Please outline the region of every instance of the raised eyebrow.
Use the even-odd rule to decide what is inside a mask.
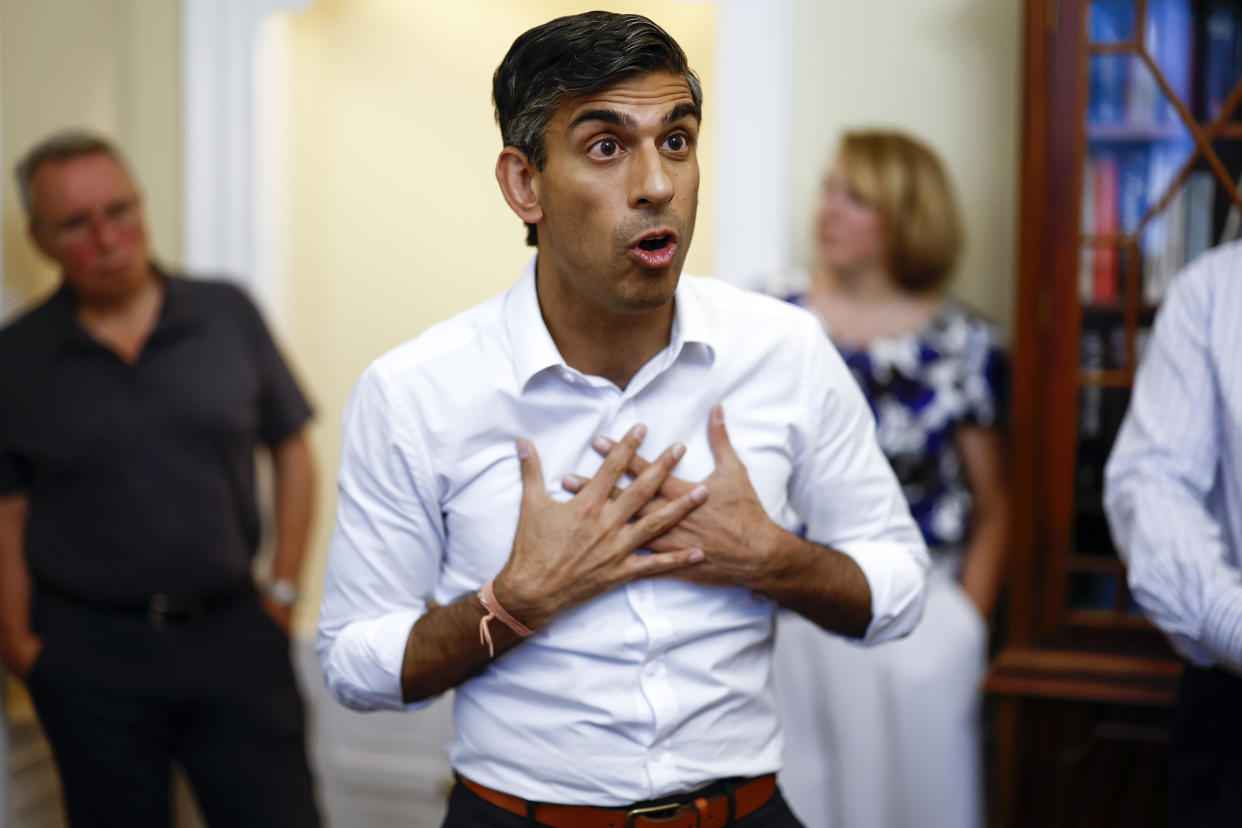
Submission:
[[[598,121],[618,127],[630,129],[636,129],[638,125],[636,119],[628,114],[605,108],[584,110],[574,118],[569,127],[570,131],[585,122],[592,121]]]
[[[687,116],[693,116],[696,121],[701,121],[701,111],[700,107],[692,102],[687,101],[678,104],[664,115],[662,119],[662,125],[667,126]]]

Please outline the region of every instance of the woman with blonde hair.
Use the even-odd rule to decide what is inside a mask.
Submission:
[[[791,296],[789,276],[767,287],[816,313],[862,388],[876,418],[877,439],[891,463],[928,544],[933,563],[923,620],[907,639],[869,650],[828,634],[786,612],[777,636],[776,688],[785,724],[786,760],[780,783],[792,806],[808,827],[899,826],[970,828],[982,824],[980,686],[986,663],[987,627],[1002,581],[1008,517],[1003,431],[1009,367],[992,326],[944,294],[962,245],[961,224],[953,188],[937,156],[919,141],[893,131],[856,131],[845,134],[823,187],[816,227],[818,261],[811,273],[801,273]]]

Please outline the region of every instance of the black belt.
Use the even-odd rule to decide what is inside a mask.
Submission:
[[[164,593],[155,593],[142,597],[113,599],[82,595],[70,590],[42,582],[36,585],[37,590],[68,603],[112,614],[135,616],[145,616],[154,628],[161,629],[168,623],[197,621],[229,608],[256,594],[253,584],[249,583],[227,590],[214,591],[193,595],[180,595]]]

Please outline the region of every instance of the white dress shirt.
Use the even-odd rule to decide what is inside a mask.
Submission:
[[[1242,351],[1242,242],[1234,242],[1201,255],[1176,278],[1158,313],[1154,331],[1137,374],[1129,408],[1105,470],[1105,505],[1117,549],[1127,564],[1130,589],[1147,616],[1184,656],[1199,666],[1218,665],[1242,676]]]
[[[408,634],[431,600],[444,605],[476,590],[503,567],[510,555],[523,490],[514,439],[527,436],[540,455],[548,493],[567,500],[560,482],[567,472],[591,476],[603,461],[589,443],[599,433],[618,439],[637,422],[650,428],[640,452],[651,458],[678,440],[688,447],[674,474],[689,481],[705,478],[715,466],[706,433],[710,408],[722,402],[729,436],[767,513],[786,528],[806,527],[806,536],[853,556],[871,585],[873,619],[864,639],[871,644],[906,634],[920,616],[928,557],[900,490],[873,437],[873,419],[849,373],[807,311],[712,280],[683,275],[677,288],[670,344],[641,368],[625,389],[566,366],[541,319],[532,262],[510,290],[439,325],[375,361],[361,378],[346,408],[337,522],[329,556],[317,643],[328,687],[343,704],[360,709],[402,709],[400,672]],[[687,790],[719,778],[765,774],[779,768],[782,748],[770,682],[774,602],[745,588],[710,588],[660,578],[622,586],[563,613],[457,688],[450,759],[459,772],[485,785],[529,799],[569,804],[618,805]]]

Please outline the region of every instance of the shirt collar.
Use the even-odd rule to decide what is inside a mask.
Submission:
[[[201,323],[201,317],[195,304],[186,294],[185,280],[170,276],[153,262],[150,266],[156,277],[163,283],[165,290],[163,301],[151,338],[177,335]],[[51,297],[50,304],[53,308],[56,327],[53,341],[63,348],[89,347],[101,347],[76,320],[76,302],[70,287],[64,281]]]
[[[518,280],[509,291],[505,301],[503,315],[509,338],[518,387],[523,388],[538,374],[548,369],[560,366],[568,368],[544,323],[537,295],[535,275],[537,253],[527,264]],[[709,310],[704,303],[705,297],[693,278],[683,274],[675,294],[674,316],[669,345],[663,353],[668,355],[670,364],[689,346],[701,351],[704,358],[713,360],[720,332],[713,331],[709,321]]]
[[[529,261],[516,284],[510,288],[504,304],[504,314],[518,387],[523,389],[533,377],[546,369],[565,364],[543,321],[536,290],[535,273],[537,254]]]

